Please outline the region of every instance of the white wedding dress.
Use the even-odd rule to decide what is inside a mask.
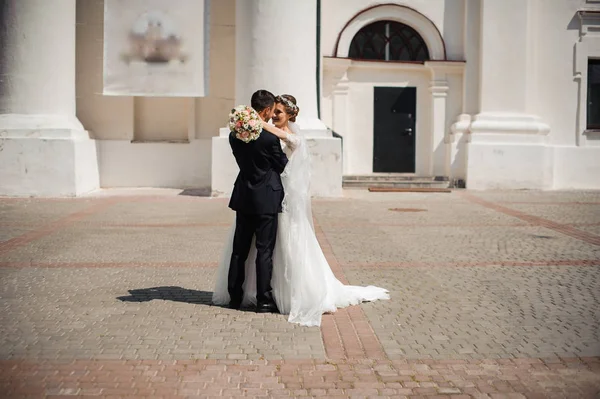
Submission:
[[[306,140],[295,124],[290,123],[290,128],[295,134],[288,135],[284,142],[289,161],[281,176],[284,190],[283,212],[279,214],[277,239],[273,257],[272,284],[274,299],[281,314],[289,314],[288,321],[307,326],[320,326],[322,313],[333,312],[338,308],[357,304],[363,301],[372,301],[380,299],[389,299],[388,290],[372,286],[365,287],[344,285],[334,275],[318,243],[313,226],[309,187],[310,179],[310,155]],[[216,275],[216,284],[213,295],[213,303],[217,305],[227,305],[230,300],[227,288],[229,266],[235,229],[235,220],[229,234]],[[255,267],[256,249],[253,241],[246,265],[243,305],[256,304],[256,271]]]

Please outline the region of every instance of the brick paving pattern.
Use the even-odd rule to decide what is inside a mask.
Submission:
[[[215,270],[232,217],[225,199],[159,195],[105,195],[76,199],[0,199],[0,398],[144,397],[155,398],[217,397],[564,398],[600,398],[600,192],[548,192],[520,191],[429,193],[372,193],[362,190],[347,190],[341,199],[313,201],[316,235],[334,272],[344,283],[380,285],[390,290],[392,300],[355,306],[324,316],[321,328],[306,328],[287,323],[285,316],[232,310],[210,305]]]

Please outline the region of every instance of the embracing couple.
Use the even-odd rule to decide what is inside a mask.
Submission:
[[[294,122],[300,110],[292,95],[275,96],[266,90],[259,90],[252,95],[251,105],[262,121],[263,131],[256,140],[245,142],[230,134],[229,141],[240,171],[235,182],[229,205],[237,213],[219,265],[212,303],[238,309],[243,306],[255,305],[258,313],[278,312],[289,315],[288,321],[308,326],[320,326],[322,314],[362,302],[390,298],[386,289],[372,286],[363,287],[344,285],[334,275],[320,247],[313,228],[310,191],[310,155],[306,140]]]

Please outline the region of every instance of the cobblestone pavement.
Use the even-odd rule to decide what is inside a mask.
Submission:
[[[600,398],[600,192],[460,191],[449,193],[371,193],[361,190],[346,190],[344,198],[314,201],[315,230],[328,261],[339,279],[345,283],[383,286],[390,290],[391,300],[354,306],[324,317],[321,329],[292,325],[281,315],[228,310],[210,303],[216,265],[232,218],[226,199],[176,195],[150,190],[141,195],[116,195],[110,192],[79,199],[0,199],[0,398],[142,397],[155,398],[211,397],[275,397]]]

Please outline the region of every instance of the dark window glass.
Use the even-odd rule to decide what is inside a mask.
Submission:
[[[429,60],[429,55],[427,47],[423,39],[413,28],[401,23],[390,21],[379,21],[363,27],[355,36],[350,45],[349,54],[349,58],[372,60],[399,61],[424,61]]]
[[[588,104],[587,109],[587,129],[600,129],[600,59],[590,59],[588,62],[588,81],[587,100]]]

